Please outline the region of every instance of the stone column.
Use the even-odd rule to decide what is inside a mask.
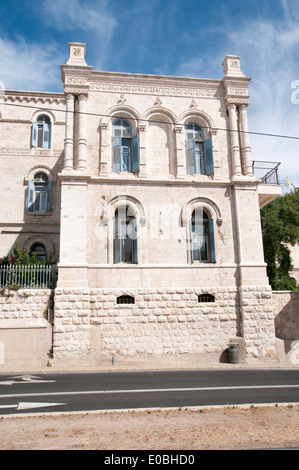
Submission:
[[[142,177],[146,177],[147,173],[147,165],[146,144],[146,125],[142,123],[138,125],[139,141],[139,176]]]
[[[186,161],[185,144],[185,140],[184,127],[182,126],[176,126],[174,130],[175,131],[176,151],[177,165],[177,169],[176,174],[177,178],[184,177],[186,176]]]
[[[241,169],[240,151],[239,140],[238,128],[237,119],[237,115],[236,104],[231,103],[227,106],[229,114],[230,134],[231,144],[232,166],[232,170],[233,176],[237,176],[242,174]]]
[[[241,135],[242,147],[244,166],[244,171],[245,175],[252,175],[253,173],[252,166],[251,149],[248,128],[247,107],[246,103],[239,106],[240,126]]]
[[[74,161],[74,106],[75,98],[73,94],[68,94],[65,96],[66,102],[66,122],[65,129],[64,152],[64,163],[63,170],[65,171],[73,169]]]
[[[78,141],[77,139],[78,147],[78,156],[77,171],[87,171],[87,159],[86,155],[87,151],[86,126],[86,114],[87,96],[83,94],[78,96]]]
[[[100,140],[99,171],[99,175],[102,176],[107,176],[111,171],[111,154],[109,142],[108,143],[109,133],[108,134],[109,127],[108,122],[101,122],[99,126],[100,132]]]

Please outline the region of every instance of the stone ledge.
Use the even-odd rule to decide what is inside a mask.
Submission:
[[[1,320],[0,323],[0,330],[5,329],[27,329],[42,328],[46,328],[50,325],[48,321],[45,319],[40,318],[36,319],[19,319]]]

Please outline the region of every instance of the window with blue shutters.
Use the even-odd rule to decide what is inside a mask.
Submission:
[[[203,130],[198,124],[191,122],[185,126],[185,134],[186,138],[185,142],[186,150],[186,170],[187,174],[200,174],[209,175],[214,172],[213,157],[212,139],[204,140],[203,135]]]
[[[209,219],[208,215],[200,208],[193,210],[192,216],[190,222],[190,243],[191,259],[192,263],[195,262],[203,262],[216,263],[215,241],[214,228],[214,223],[213,219]]]
[[[118,119],[113,122],[112,145],[112,172],[125,172],[134,173],[139,171],[139,148],[138,135],[132,137],[132,131],[131,124],[125,119]]]
[[[51,181],[48,180],[48,175],[42,172],[38,172],[40,173],[35,174],[33,181],[29,181],[28,196],[28,210],[31,212],[49,212],[51,208]]]
[[[51,122],[49,117],[45,115],[40,115],[37,119],[33,124],[32,131],[32,147],[39,148],[50,149],[51,129]]]
[[[121,206],[116,210],[114,220],[114,263],[125,263],[138,264],[138,248],[137,225],[137,220],[134,215],[131,211],[129,207],[125,206]]]

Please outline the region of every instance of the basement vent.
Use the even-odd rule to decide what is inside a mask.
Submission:
[[[210,294],[202,294],[198,296],[198,302],[200,303],[215,302],[215,296],[214,296]]]
[[[135,302],[135,298],[131,296],[127,295],[122,295],[117,298],[117,304],[134,304]]]

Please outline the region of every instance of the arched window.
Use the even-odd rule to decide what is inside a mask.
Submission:
[[[30,256],[36,256],[38,262],[44,261],[45,263],[47,260],[47,254],[45,246],[39,243],[35,243],[31,248],[30,252]]]
[[[28,206],[28,210],[32,212],[46,212],[50,211],[51,195],[51,181],[48,180],[48,175],[43,172],[39,172],[35,174],[33,181],[29,181]]]
[[[203,135],[203,129],[198,124],[191,122],[185,126],[186,150],[186,168],[187,174],[203,174],[208,175],[212,174],[214,170],[213,159],[212,139],[204,140]]]
[[[40,148],[49,149],[50,147],[51,122],[49,117],[46,115],[39,115],[37,119],[33,124],[32,133],[32,146],[36,148]]]
[[[190,224],[190,239],[191,261],[194,262],[206,262],[215,263],[216,261],[215,247],[214,228],[214,223],[213,219],[209,219],[207,213],[200,208],[196,208],[192,213]]]
[[[137,224],[137,220],[135,216],[132,212],[130,208],[126,206],[122,206],[115,210],[114,225],[114,263],[137,263],[138,261]]]
[[[130,122],[125,119],[118,119],[113,122],[112,143],[112,172],[127,172],[134,173],[139,170],[139,152],[138,135],[132,137],[132,128]]]

